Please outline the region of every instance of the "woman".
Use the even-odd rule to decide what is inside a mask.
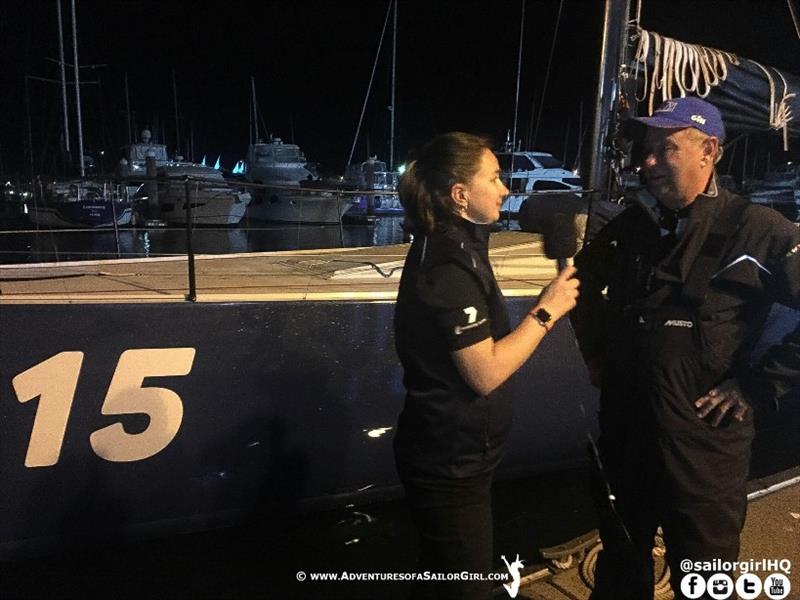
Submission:
[[[494,470],[501,459],[510,428],[511,410],[509,399],[503,397],[502,385],[530,356],[556,321],[574,307],[579,290],[574,268],[566,269],[546,287],[531,312],[513,331],[488,258],[489,225],[499,220],[501,203],[509,191],[500,179],[500,167],[487,138],[457,132],[440,135],[428,143],[400,180],[399,195],[415,237],[404,266],[395,313],[396,347],[403,366],[407,395],[394,440],[397,467],[420,539],[420,571],[485,573],[491,570],[493,557],[490,488]],[[415,586],[415,596],[466,598],[487,598],[490,582],[456,581]]]

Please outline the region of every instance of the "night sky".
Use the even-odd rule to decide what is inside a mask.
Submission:
[[[320,163],[322,172],[341,172],[348,158],[389,1],[234,1],[218,2],[77,0],[79,63],[108,65],[82,71],[82,78],[102,83],[82,87],[85,152],[97,158],[104,148],[106,168],[118,161],[127,138],[123,76],[127,71],[136,131],[149,125],[159,142],[164,134],[171,154],[176,146],[171,70],[176,74],[183,155],[191,122],[195,158],[221,156],[228,169],[247,152],[250,75],[255,76],[260,109],[270,133],[301,145],[310,160]],[[521,0],[474,1],[470,0],[400,0],[397,46],[396,162],[401,162],[412,147],[436,133],[456,129],[490,134],[500,143],[513,125]],[[800,44],[785,0],[755,1],[643,1],[642,26],[685,41],[719,47],[799,75]],[[58,47],[56,0],[6,0],[0,3],[0,173],[27,171],[25,74],[58,79]],[[574,161],[579,109],[584,104],[584,126],[592,106],[604,2],[565,0],[536,147],[563,157],[567,136],[567,163]],[[559,7],[557,0],[527,0],[517,138],[529,138],[532,102],[539,108]],[[33,81],[29,85],[35,167],[37,172],[55,171],[61,124],[60,86]],[[368,150],[388,160],[391,18],[354,160],[363,161]],[[72,63],[70,0],[62,0],[67,62]],[[74,90],[69,89],[71,130],[75,137]]]

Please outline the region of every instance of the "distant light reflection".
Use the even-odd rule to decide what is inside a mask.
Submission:
[[[370,430],[364,430],[367,434],[368,437],[374,438],[378,438],[380,437],[392,429],[392,427],[381,427],[383,428],[378,428]]]

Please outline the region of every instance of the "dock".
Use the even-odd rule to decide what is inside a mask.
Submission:
[[[236,302],[350,300],[394,301],[409,243],[389,246],[219,255],[203,254],[194,257],[197,302]],[[174,257],[70,262],[0,266],[0,304],[184,302],[189,292],[188,257]],[[541,235],[521,232],[500,232],[492,235],[490,241],[490,258],[501,288],[506,296],[535,296],[556,273],[556,263],[544,256]]]
[[[751,480],[748,485],[748,513],[742,534],[739,561],[756,561],[789,559],[792,566],[788,577],[791,584],[791,591],[787,598],[800,598],[800,491],[800,466],[762,479]],[[529,569],[522,579],[517,598],[523,600],[587,600],[590,596],[594,562],[599,547],[594,542],[579,561],[561,561],[562,568],[553,564],[539,564]],[[664,565],[663,549],[654,550],[657,584],[654,597],[663,600],[672,598]],[[503,588],[496,588],[494,598],[499,599],[509,597]],[[777,571],[754,571],[762,580],[768,575]],[[759,598],[768,597],[762,594]]]

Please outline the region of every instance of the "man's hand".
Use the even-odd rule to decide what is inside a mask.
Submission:
[[[723,382],[717,387],[712,389],[706,394],[695,401],[695,406],[698,410],[697,416],[702,419],[714,412],[714,416],[711,423],[715,427],[721,423],[726,414],[732,411],[732,418],[739,422],[743,420],[749,409],[749,405],[745,399],[745,396],[735,379],[730,379]]]

